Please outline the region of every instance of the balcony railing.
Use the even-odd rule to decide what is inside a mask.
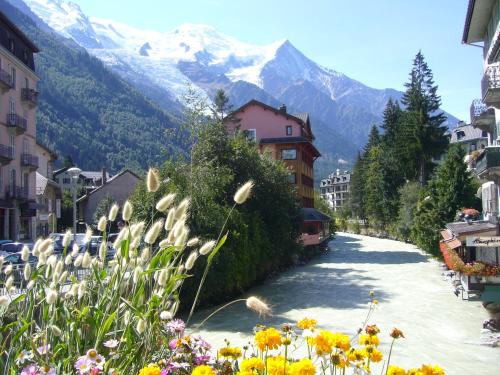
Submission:
[[[479,99],[476,99],[472,101],[470,108],[470,118],[471,124],[475,127],[488,132],[493,133],[494,127],[496,122],[495,119],[495,113],[494,108],[489,108],[485,105],[483,101]]]
[[[6,198],[17,199],[27,199],[28,197],[28,191],[29,190],[24,187],[16,186],[12,185],[8,185],[6,188],[5,192]]]
[[[4,90],[10,90],[12,87],[12,79],[11,75],[4,70],[0,68],[0,88]]]
[[[27,129],[27,120],[24,118],[14,113],[9,113],[11,114],[7,114],[7,126],[14,129],[19,133],[25,132]]]
[[[38,97],[39,93],[36,90],[28,88],[22,88],[21,93],[21,100],[26,103],[31,107],[33,107],[37,105],[38,101]]]
[[[486,70],[481,83],[483,99],[484,103],[489,106],[500,107],[500,66],[489,66]]]
[[[0,144],[0,163],[4,164],[7,163],[8,163],[14,159],[14,152],[13,147]]]
[[[477,175],[483,175],[492,172],[492,168],[500,168],[500,147],[499,146],[495,147],[488,147],[484,149],[483,153],[476,162],[475,171]]]
[[[38,157],[27,153],[23,153],[22,155],[21,153],[21,165],[23,166],[32,168],[37,169],[39,165],[39,161]]]

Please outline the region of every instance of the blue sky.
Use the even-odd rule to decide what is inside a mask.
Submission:
[[[460,44],[468,0],[360,0],[356,1],[324,0],[256,0],[249,1],[233,0],[74,0],[87,15],[115,20],[137,27],[162,31],[170,30],[184,23],[202,23],[212,25],[220,31],[243,41],[256,44],[266,44],[286,38],[307,56],[318,63],[341,72],[372,87],[379,88],[389,87],[402,90],[407,79],[413,57],[421,49],[434,73],[434,78],[439,87],[444,109],[461,119],[468,120],[471,100],[480,96],[480,81],[482,74],[481,48]]]

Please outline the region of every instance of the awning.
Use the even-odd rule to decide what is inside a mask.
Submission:
[[[455,249],[461,247],[462,245],[461,241],[460,241],[457,239],[453,239],[449,241],[445,241],[446,245],[451,249]]]
[[[444,241],[452,240],[453,236],[450,230],[446,229],[447,230],[444,230],[440,232],[442,237],[443,237]]]
[[[331,221],[331,218],[318,210],[314,208],[302,208],[301,211],[301,216],[304,222],[313,221],[318,221],[322,222],[327,221]]]

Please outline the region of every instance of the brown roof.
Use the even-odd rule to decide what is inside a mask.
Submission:
[[[446,224],[446,228],[452,232],[456,237],[472,233],[484,232],[493,230],[497,228],[497,225],[489,222],[481,221],[469,223],[465,222],[458,222],[450,223]]]
[[[0,19],[8,25],[22,40],[28,47],[32,49],[34,53],[40,52],[40,51],[36,45],[16,26],[4,13],[0,11]]]
[[[305,123],[301,118],[297,117],[296,116],[285,112],[259,101],[255,99],[253,99],[248,102],[232,112],[231,115],[244,111],[246,108],[252,105],[257,105],[267,110],[269,110],[279,115],[285,116],[288,119],[294,120],[295,121],[302,125],[305,125]],[[227,116],[226,119],[231,117]]]

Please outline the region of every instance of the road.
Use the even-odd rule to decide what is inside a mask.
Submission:
[[[213,318],[202,327],[200,334],[217,347],[224,346],[224,338],[229,338],[232,345],[243,345],[251,340],[252,328],[257,324],[277,326],[285,322],[294,322],[304,317],[311,317],[317,319],[321,328],[353,334],[366,316],[370,290],[374,291],[379,304],[371,320],[381,328],[382,351],[388,353],[389,332],[393,326],[404,331],[406,339],[398,340],[393,351],[391,363],[406,367],[417,367],[423,363],[440,364],[448,374],[500,374],[500,347],[492,347],[484,344],[487,334],[481,333],[483,321],[489,317],[479,301],[465,301],[455,296],[450,281],[444,276],[439,262],[427,256],[414,246],[395,241],[341,233],[329,244],[330,250],[306,265],[294,268],[252,290],[248,294],[262,297],[272,305],[274,313],[272,317],[260,318],[246,309],[243,303],[231,306]],[[201,311],[196,317],[198,321],[210,311]]]

